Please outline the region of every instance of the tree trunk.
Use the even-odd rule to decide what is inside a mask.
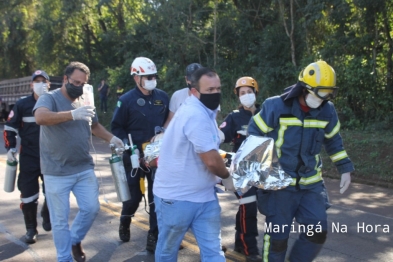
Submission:
[[[295,49],[294,30],[294,23],[293,4],[293,0],[290,0],[290,13],[291,27],[291,31],[288,30],[288,28],[285,17],[285,7],[283,2],[281,1],[283,0],[278,0],[281,14],[282,15],[283,23],[286,33],[290,40],[291,48],[291,55],[292,63],[295,67],[297,66],[295,53]]]

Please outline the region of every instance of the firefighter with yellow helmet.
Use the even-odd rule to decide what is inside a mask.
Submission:
[[[293,181],[287,188],[276,191],[257,190],[258,210],[266,216],[266,229],[264,237],[263,253],[264,261],[284,261],[286,254],[289,235],[293,219],[305,228],[296,241],[289,255],[289,261],[313,261],[322,248],[327,236],[327,216],[326,209],[330,206],[328,200],[322,176],[322,162],[320,153],[323,146],[341,175],[340,188],[340,193],[343,194],[351,183],[350,172],[354,171],[354,167],[343,147],[343,142],[339,132],[340,125],[334,105],[329,100],[335,98],[338,90],[336,86],[336,75],[334,69],[324,61],[317,61],[309,65],[301,72],[297,83],[285,89],[282,95],[269,98],[263,103],[261,111],[253,117],[248,126],[248,133],[251,135],[266,136],[274,139],[280,163],[285,172],[291,176]],[[274,227],[280,230],[268,230]]]
[[[225,143],[233,142],[233,152],[236,152],[246,137],[248,124],[253,115],[259,112],[259,105],[256,104],[256,96],[259,90],[257,81],[254,78],[247,76],[238,79],[234,88],[234,92],[238,97],[241,104],[238,109],[232,111],[225,119],[219,128],[225,134]],[[260,261],[262,259],[259,253],[257,243],[258,230],[257,225],[257,214],[256,193],[256,188],[254,187],[240,197],[237,193],[235,193],[239,201],[239,209],[236,215],[235,251],[244,254],[247,262]]]

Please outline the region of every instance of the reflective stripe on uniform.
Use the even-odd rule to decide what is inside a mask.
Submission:
[[[310,177],[302,177],[299,182],[299,184],[306,185],[308,185],[318,182],[322,180],[322,174],[320,168],[317,170],[317,174],[314,175]]]
[[[256,196],[257,195],[252,195],[254,196],[249,196],[244,198],[240,198],[239,200],[239,204],[241,205],[249,203],[255,202],[257,201]]]
[[[328,121],[324,121],[313,119],[305,119],[304,122],[304,127],[307,128],[322,128],[324,129],[327,125],[329,123]]]
[[[38,199],[39,195],[39,193],[36,194],[30,197],[26,198],[21,198],[21,202],[26,204],[29,203],[33,202],[33,201]]]
[[[331,156],[330,157],[332,161],[332,162],[336,162],[343,159],[348,157],[348,156],[345,150],[344,150],[342,151],[341,151]]]
[[[329,139],[331,138],[339,132],[340,128],[340,122],[338,121],[336,125],[330,133],[326,134],[325,133],[325,138]]]
[[[270,235],[269,235],[265,233],[264,238],[264,242],[263,246],[264,244],[263,251],[263,260],[264,262],[268,262],[268,258],[270,245]]]
[[[281,156],[281,146],[283,145],[284,141],[284,133],[288,126],[302,126],[303,124],[298,118],[294,117],[289,117],[291,118],[281,118],[279,119],[280,123],[280,127],[278,132],[278,136],[275,144],[278,158],[282,157]]]
[[[12,131],[16,133],[17,134],[18,134],[18,130],[14,128],[7,125],[5,125],[4,128],[5,131]]]
[[[253,118],[256,124],[260,129],[261,130],[263,131],[261,132],[267,133],[272,131],[274,129],[270,127],[266,125],[266,124],[261,117],[260,114],[258,114],[253,117]]]
[[[34,116],[30,116],[32,117],[23,117],[22,120],[23,122],[30,123],[35,123],[36,121]]]

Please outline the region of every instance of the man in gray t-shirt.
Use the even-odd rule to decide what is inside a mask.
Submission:
[[[86,257],[82,248],[81,243],[91,226],[99,210],[98,194],[99,194],[98,182],[94,172],[94,164],[89,152],[89,142],[91,138],[91,133],[121,148],[125,148],[123,142],[109,132],[99,123],[92,106],[83,106],[83,99],[80,98],[83,93],[83,86],[87,83],[90,73],[89,67],[79,62],[71,62],[65,70],[62,87],[56,90],[40,96],[33,110],[37,125],[41,125],[40,134],[40,147],[41,167],[46,187],[46,197],[52,224],[53,237],[57,253],[57,261],[72,261],[72,255],[76,261],[85,261]],[[74,220],[70,229],[68,223],[69,209],[69,199],[71,191],[75,195],[79,207],[79,211]]]

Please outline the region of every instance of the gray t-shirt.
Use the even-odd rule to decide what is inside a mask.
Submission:
[[[44,125],[40,127],[40,152],[41,168],[42,174],[47,175],[63,176],[76,174],[94,168],[93,160],[89,153],[91,130],[88,122],[83,120],[76,120],[48,126]],[[78,99],[73,103],[69,100],[61,93],[61,89],[59,89],[46,93],[40,96],[33,110],[33,115],[37,108],[43,107],[47,108],[51,111],[55,112],[70,111],[80,106]],[[98,121],[97,116],[92,119],[93,123]]]

